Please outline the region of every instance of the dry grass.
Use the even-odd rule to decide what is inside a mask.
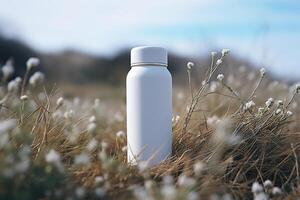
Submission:
[[[137,166],[128,166],[126,162],[126,136],[118,131],[125,131],[125,108],[124,101],[100,101],[85,97],[77,98],[67,98],[58,103],[57,98],[62,94],[55,88],[44,89],[32,84],[26,85],[26,78],[22,91],[28,96],[27,100],[20,100],[20,88],[7,89],[5,82],[2,87],[1,100],[0,142],[0,157],[2,161],[0,165],[0,199],[133,199],[207,199],[211,198],[222,199],[253,199],[253,195],[258,200],[258,194],[263,194],[266,199],[293,199],[298,196],[300,142],[299,133],[299,100],[295,86],[288,86],[282,83],[264,81],[265,73],[262,71],[251,76],[242,68],[234,78],[218,76],[219,81],[215,81],[217,71],[222,67],[219,60],[225,59],[227,52],[223,51],[219,59],[213,54],[211,65],[201,86],[197,87],[192,81],[193,71],[191,64],[188,69],[189,83],[189,92],[183,92],[185,88],[176,88],[174,98],[173,147],[172,157],[154,168],[146,168],[143,163]],[[251,188],[254,182],[263,183],[267,180],[271,180],[272,184],[280,188],[281,194],[276,194],[266,187],[261,191],[252,193]],[[8,121],[10,126],[4,126],[8,119],[16,119]],[[269,100],[267,104],[265,103],[272,96],[273,101]]]

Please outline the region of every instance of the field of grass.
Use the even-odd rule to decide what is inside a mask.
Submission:
[[[107,86],[56,86],[47,84],[42,73],[36,73],[29,77],[29,72],[40,63],[34,57],[27,62],[27,76],[7,81],[12,72],[13,67],[8,64],[2,70],[0,98],[0,199],[71,199],[187,199],[191,200],[202,199],[222,200],[239,199],[297,199],[300,195],[299,179],[300,133],[299,84],[290,85],[277,81],[266,81],[265,77],[268,72],[262,69],[255,73],[241,67],[230,75],[216,74],[216,71],[222,71],[222,63],[228,53],[227,49],[218,54],[212,53],[212,62],[201,85],[193,83],[193,70],[198,64],[189,63],[186,65],[188,85],[174,88],[173,101],[173,145],[172,156],[160,165],[150,168],[143,162],[136,166],[127,165],[125,92],[123,88],[115,88]]]

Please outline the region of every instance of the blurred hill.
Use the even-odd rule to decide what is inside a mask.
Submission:
[[[48,80],[59,83],[85,84],[99,82],[117,85],[125,82],[126,74],[129,71],[130,53],[129,49],[121,51],[112,57],[93,56],[82,52],[67,50],[62,52],[50,53],[40,53],[24,43],[17,40],[6,38],[0,35],[0,64],[2,67],[8,59],[13,59],[15,66],[15,76],[23,76],[26,67],[25,64],[28,58],[35,56],[41,58],[41,64],[40,68],[35,70],[41,70],[45,72]],[[193,71],[193,80],[199,82],[203,78],[205,69],[210,65],[210,56],[200,57],[196,59],[178,56],[171,53],[169,56],[169,69],[173,76],[174,83],[186,82],[186,64],[189,60],[195,62],[195,67]],[[254,68],[252,64],[244,60],[239,59],[233,55],[229,55],[226,59],[222,68],[222,73],[226,74],[235,72],[237,68],[243,65],[247,66],[249,71]]]

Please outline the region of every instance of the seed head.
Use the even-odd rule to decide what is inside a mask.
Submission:
[[[103,182],[104,180],[103,176],[96,176],[95,179],[95,184],[98,184]]]
[[[217,55],[217,52],[211,52],[211,56],[214,57]]]
[[[219,58],[216,62],[217,67],[218,66],[222,64],[222,60],[220,59]]]
[[[125,152],[123,153],[127,152],[127,148],[128,150],[127,146],[123,146],[121,150],[123,151],[121,152]]]
[[[98,144],[98,142],[94,137],[87,145],[87,149],[88,151],[92,151],[95,150]]]
[[[273,105],[274,101],[274,99],[273,98],[269,98],[265,103],[265,105],[269,108]]]
[[[96,117],[94,115],[90,117],[89,120],[90,123],[96,122]]]
[[[251,189],[252,193],[257,194],[262,192],[263,191],[263,187],[257,182],[254,182]]]
[[[32,57],[33,58],[29,58],[26,63],[27,69],[28,70],[30,70],[34,67],[36,67],[40,64],[40,60],[38,58]]]
[[[282,110],[281,109],[277,109],[275,112],[276,115],[278,115],[282,113]]]
[[[94,133],[95,132],[97,127],[95,123],[93,122],[91,123],[89,123],[87,127],[87,131],[90,133]]]
[[[10,131],[16,127],[17,123],[18,122],[14,119],[7,119],[9,120],[0,121],[0,135],[4,133],[6,133]]]
[[[11,76],[14,72],[14,68],[11,62],[7,62],[2,68],[2,70],[1,68],[2,72],[4,79],[5,79]]]
[[[122,138],[120,137],[125,137],[125,132],[121,130],[122,131],[118,131],[116,134],[116,136]]]
[[[52,149],[46,154],[45,158],[46,162],[51,163],[59,163],[61,158],[60,159],[60,154],[56,151],[53,149]]]
[[[273,183],[269,180],[266,180],[263,184],[264,188],[267,189],[271,189],[273,187]]]
[[[185,175],[181,175],[178,179],[178,184],[179,186],[183,186],[189,188],[193,187],[194,186],[196,182],[195,179],[191,178],[192,177],[188,177]]]
[[[34,87],[39,83],[43,82],[43,81],[45,77],[46,76],[42,73],[40,72],[36,72],[30,77],[29,81],[30,85],[32,85]]]
[[[277,106],[282,106],[283,105],[283,101],[282,100],[278,100],[277,102]]]
[[[75,164],[80,165],[84,165],[89,163],[90,161],[90,159],[87,153],[84,152],[80,154],[75,156],[75,161],[74,159]]]
[[[28,96],[26,95],[22,95],[20,98],[21,101],[27,101],[28,100]]]
[[[193,167],[194,172],[196,175],[200,175],[203,171],[205,167],[205,164],[203,162],[199,161],[195,163]]]
[[[260,71],[261,76],[264,76],[266,72],[265,68],[261,68]]]
[[[243,110],[244,108],[244,111],[248,110],[255,106],[255,104],[252,100],[250,101],[245,104]]]
[[[224,77],[224,75],[223,74],[219,74],[217,77],[217,81],[218,79],[221,83],[223,81]]]
[[[102,199],[103,198],[105,194],[105,190],[102,188],[98,187],[95,189],[95,193],[96,197]]]
[[[194,67],[194,63],[192,62],[188,62],[187,65],[187,69],[190,70]]]
[[[21,82],[22,81],[20,77],[19,77],[15,78],[16,79],[10,81],[7,86],[8,92],[15,92],[19,89]]]
[[[282,195],[282,190],[278,187],[274,187],[272,190],[272,194],[274,197],[278,197]]]
[[[289,117],[293,115],[292,111],[287,111],[286,115],[288,116],[286,117]]]
[[[58,98],[56,104],[57,104],[57,108],[58,107],[62,106],[64,102],[64,98],[63,97],[59,97],[61,98]]]
[[[222,49],[222,56],[223,56],[227,55],[230,51],[230,49]]]
[[[296,84],[296,92],[299,93],[300,93],[300,83]]]

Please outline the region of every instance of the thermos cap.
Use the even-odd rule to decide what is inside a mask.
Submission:
[[[143,46],[139,47],[136,47],[131,50],[131,66],[146,65],[150,65],[167,66],[168,63],[167,52],[164,48],[159,47],[147,46]]]

